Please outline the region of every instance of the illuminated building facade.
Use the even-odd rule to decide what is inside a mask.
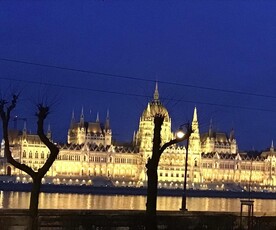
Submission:
[[[171,119],[167,110],[160,101],[158,89],[156,84],[153,100],[148,103],[140,118],[138,131],[134,133],[132,144],[128,146],[120,146],[112,143],[112,131],[110,125],[108,112],[104,124],[101,123],[98,115],[95,122],[85,122],[83,110],[77,123],[73,112],[68,134],[67,144],[59,144],[60,152],[56,160],[45,178],[50,183],[82,184],[93,184],[98,179],[115,186],[145,186],[147,181],[145,164],[152,153],[152,142],[154,125],[153,121],[155,114],[161,114],[165,116],[161,132],[162,144],[174,139],[175,135],[171,129]],[[211,124],[207,133],[200,134],[198,119],[197,108],[193,112],[192,126],[193,132],[189,140],[188,169],[187,179],[189,188],[208,189],[247,189],[249,184],[253,190],[274,189],[276,185],[276,155],[273,144],[269,150],[256,157],[250,157],[245,153],[239,153],[233,129],[229,134],[214,131]],[[35,170],[42,166],[49,153],[48,149],[42,144],[37,135],[28,134],[25,125],[23,131],[11,134],[12,152],[17,160],[30,166]],[[159,187],[174,188],[183,188],[185,153],[185,146],[174,145],[165,150],[161,157],[158,170],[159,182]],[[18,181],[27,181],[28,179],[25,174],[5,163],[2,144],[2,155],[1,174],[16,175]],[[48,128],[47,136],[51,139],[51,130]]]

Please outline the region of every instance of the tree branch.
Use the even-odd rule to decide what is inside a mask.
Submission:
[[[44,121],[49,113],[49,107],[41,104],[38,104],[37,109],[38,107],[38,111],[36,114],[37,118],[38,116],[37,125],[37,133],[41,141],[47,146],[50,151],[50,154],[44,165],[38,170],[39,176],[42,178],[47,172],[52,165],[56,158],[59,152],[59,148],[53,143],[48,139],[44,132]]]
[[[9,106],[7,106],[8,103],[9,102],[3,99],[0,100],[0,114],[2,121],[3,132],[3,136],[5,143],[5,156],[7,160],[7,162],[14,166],[15,167],[25,172],[31,176],[32,178],[35,174],[35,172],[28,166],[24,164],[20,163],[13,158],[12,153],[10,149],[9,137],[8,132],[8,126],[10,118],[10,114],[11,112],[16,106],[19,95],[20,94],[13,94],[12,97],[13,98]],[[5,106],[6,108],[6,113],[5,110]]]

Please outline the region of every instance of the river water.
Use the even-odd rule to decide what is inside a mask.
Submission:
[[[145,210],[146,196],[105,195],[73,194],[45,193],[40,193],[40,199],[39,208],[44,209],[67,209],[108,210]],[[201,198],[187,197],[187,207],[189,211],[208,211],[231,212],[240,212],[240,199],[224,198]],[[24,192],[6,192],[0,191],[0,209],[26,209],[29,205],[30,193]],[[276,215],[276,200],[256,199],[254,201],[254,212],[258,215]],[[157,210],[169,210],[178,211],[181,205],[181,197],[158,197],[157,202]]]

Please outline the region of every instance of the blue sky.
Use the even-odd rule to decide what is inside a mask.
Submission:
[[[133,131],[138,129],[139,117],[153,93],[155,80],[159,81],[159,93],[172,118],[172,127],[175,131],[179,125],[192,118],[193,108],[197,106],[201,133],[206,131],[212,118],[215,130],[228,132],[234,127],[240,149],[263,149],[269,147],[271,140],[276,139],[276,97],[275,93],[276,33],[276,1],[235,1],[121,1],[96,1],[14,1],[0,1],[0,80],[2,96],[6,96],[12,90],[22,90],[21,98],[14,114],[28,119],[28,127],[35,133],[35,103],[45,96],[53,106],[48,120],[57,140],[65,141],[72,110],[78,118],[83,105],[87,120],[95,120],[98,111],[102,121],[105,117],[106,109],[110,110],[111,122],[115,139],[123,141],[131,140]],[[9,59],[51,66],[64,67],[63,69],[7,61],[3,59]],[[70,70],[66,68],[90,71],[90,73]],[[120,76],[102,75],[95,72]]]

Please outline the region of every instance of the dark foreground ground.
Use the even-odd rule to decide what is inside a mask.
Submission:
[[[97,210],[93,211],[81,210],[40,210],[39,217],[40,230],[58,230],[65,229],[72,230],[88,229],[94,230],[106,229],[119,230],[132,230],[145,229],[145,211],[130,211],[126,210],[122,211]],[[234,229],[248,229],[248,219],[244,216],[241,218],[239,213],[225,213],[203,212],[192,212],[170,211],[158,211],[158,229],[169,229],[173,230],[184,229],[215,229],[219,230]],[[27,229],[27,210],[12,210],[0,210],[0,230],[23,230]],[[252,220],[252,229],[265,230],[276,230],[276,216],[255,216]]]

